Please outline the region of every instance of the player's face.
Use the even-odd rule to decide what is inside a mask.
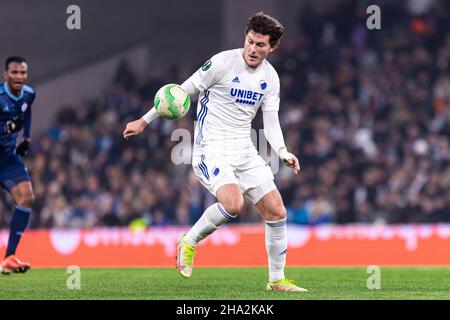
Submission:
[[[18,91],[22,90],[23,86],[24,86],[27,79],[28,73],[28,68],[26,63],[24,62],[21,63],[17,62],[11,62],[9,65],[7,70],[5,70],[3,75],[5,80],[8,84],[10,89],[14,91]]]
[[[245,40],[243,56],[245,61],[247,65],[253,68],[257,68],[263,61],[269,53],[276,49],[276,46],[272,47],[269,42],[270,36],[268,35],[263,35],[250,30],[246,36]]]

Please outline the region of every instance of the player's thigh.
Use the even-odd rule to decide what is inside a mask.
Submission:
[[[285,219],[287,215],[286,210],[281,195],[276,188],[264,195],[255,205],[257,209],[265,221],[274,221],[278,220]]]
[[[18,194],[18,192],[22,191],[27,194],[29,190],[32,193],[31,183],[30,182],[31,180],[27,169],[25,165],[22,161],[19,156],[13,154],[2,157],[0,161],[0,182],[2,187],[8,191],[14,196],[14,194]],[[26,187],[23,183],[28,182],[30,187]],[[20,183],[22,186],[18,188],[17,187]],[[16,190],[13,195],[13,189]]]
[[[273,182],[274,177],[270,168],[266,162],[259,156],[254,156],[241,164],[236,171],[236,175],[239,182],[239,185],[242,192],[254,205],[267,193],[276,188]]]

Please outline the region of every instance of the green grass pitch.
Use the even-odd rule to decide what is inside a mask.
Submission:
[[[287,277],[295,280],[297,284],[310,290],[306,293],[269,292],[265,291],[267,272],[267,268],[195,268],[193,276],[189,279],[181,278],[174,268],[160,268],[112,269],[92,268],[80,269],[80,289],[68,289],[67,284],[69,276],[65,269],[33,269],[25,274],[0,275],[0,299],[103,299],[194,300],[198,299],[231,300],[244,300],[339,299],[450,299],[450,267],[381,267],[381,288],[369,290],[367,286],[367,279],[371,276],[364,267],[343,268],[303,267],[301,268],[287,268],[286,273]]]

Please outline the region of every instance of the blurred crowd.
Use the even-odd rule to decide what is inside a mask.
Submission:
[[[366,26],[368,2],[347,0],[327,1],[306,1],[298,18],[299,36],[295,38],[284,37],[278,50],[268,57],[280,75],[281,87],[280,121],[289,151],[299,156],[302,171],[298,176],[284,166],[276,175],[276,181],[288,211],[288,219],[292,223],[313,225],[323,223],[426,223],[450,221],[450,4],[446,1],[379,1],[382,11],[381,30],[369,30]],[[32,152],[26,160],[37,199],[30,227],[82,227],[126,225],[136,227],[173,224],[185,225],[194,223],[208,206],[216,201],[197,180],[189,164],[176,165],[171,160],[171,151],[178,142],[170,139],[175,128],[185,128],[193,135],[195,110],[179,121],[155,120],[141,135],[128,140],[121,138],[126,123],[143,115],[148,109],[158,88],[167,83],[182,83],[202,62],[190,70],[175,66],[165,72],[157,69],[150,71],[148,79],[137,79],[125,61],[119,66],[109,91],[102,97],[87,101],[80,105],[62,108],[49,129],[33,137]],[[2,193],[0,204],[0,227],[7,227],[11,201],[6,193]],[[252,205],[247,202],[237,222],[256,222],[262,220]],[[262,118],[260,112],[252,124],[255,129],[262,128]]]

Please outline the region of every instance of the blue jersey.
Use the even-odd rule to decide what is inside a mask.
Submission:
[[[0,155],[11,154],[15,153],[16,143],[18,132],[6,133],[4,129],[7,122],[21,116],[25,118],[23,137],[30,137],[31,119],[31,106],[35,98],[35,91],[29,86],[25,85],[22,90],[20,96],[16,96],[11,93],[6,82],[0,85]]]

